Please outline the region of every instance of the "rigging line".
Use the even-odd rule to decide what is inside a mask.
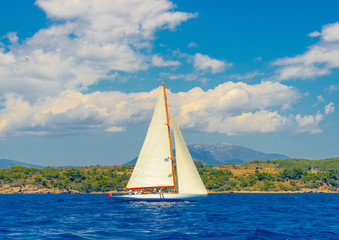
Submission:
[[[171,134],[169,119],[168,109],[167,102],[166,92],[164,80],[163,83],[163,87],[165,103],[166,112],[167,122],[169,137],[170,146],[171,154],[172,171],[174,186],[174,190],[176,194],[177,192],[176,173],[175,168],[173,153],[172,143]]]

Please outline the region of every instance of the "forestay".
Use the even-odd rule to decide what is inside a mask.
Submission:
[[[168,130],[164,95],[163,91],[161,91],[157,101],[151,122],[147,132],[147,134],[131,177],[127,185],[126,189],[134,189],[160,187],[169,187],[174,185],[173,181],[172,168],[170,157],[170,147]]]
[[[174,134],[176,154],[176,164],[178,183],[178,194],[208,194],[198,172],[182,135],[178,127],[171,109],[170,110],[172,127]]]

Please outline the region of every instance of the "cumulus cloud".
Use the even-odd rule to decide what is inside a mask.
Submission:
[[[87,0],[83,1],[73,0],[37,0],[37,5],[45,11],[50,18],[62,20],[72,20],[80,24],[91,23],[88,27],[83,26],[74,34],[78,35],[89,34],[92,38],[96,38],[102,40],[108,40],[113,36],[114,38],[119,37],[124,39],[130,36],[152,38],[155,31],[160,28],[168,28],[173,30],[180,23],[196,16],[195,14],[173,11],[175,6],[172,2],[165,0],[156,1],[152,0],[140,1],[141,0],[118,1],[105,0],[99,1]]]
[[[315,134],[322,133],[322,131],[319,127],[319,123],[328,115],[334,112],[335,108],[334,109],[334,105],[332,102],[327,105],[326,105],[324,110],[324,114],[323,114],[318,111],[315,115],[308,115],[302,116],[298,113],[295,117],[295,119],[297,123],[297,132],[308,132],[312,134]]]
[[[299,92],[293,88],[283,85],[279,83],[265,82],[253,85],[242,83],[227,82],[205,92],[199,88],[195,88],[186,93],[178,93],[174,98],[175,104],[179,109],[174,108],[178,116],[178,121],[184,127],[198,129],[209,132],[216,132],[225,133],[231,135],[259,132],[273,132],[286,128],[287,124],[286,117],[280,116],[276,111],[268,110],[275,107],[283,109],[287,108],[298,100],[300,96]]]
[[[108,79],[113,71],[121,71],[131,73],[149,68],[152,64],[160,67],[178,65],[178,61],[164,61],[161,56],[156,55],[152,58],[151,50],[155,32],[164,29],[174,30],[180,24],[198,15],[174,10],[176,6],[169,0],[148,0],[144,1],[136,0],[123,1],[115,0],[104,0],[100,1],[90,0],[79,1],[75,0],[37,0],[36,4],[46,13],[51,22],[48,27],[40,30],[30,38],[19,41],[16,33],[7,33],[10,45],[0,47],[0,83],[2,87],[0,91],[0,98],[9,92],[21,95],[27,100],[36,101],[38,97],[55,96],[67,89],[76,90],[82,90],[102,79]]]
[[[0,136],[8,135],[43,134],[74,134],[82,132],[99,131],[117,132],[125,129],[124,124],[143,120],[150,115],[154,106],[154,100],[157,97],[158,91],[153,91],[146,93],[139,93],[127,94],[120,92],[97,92],[86,94],[71,90],[66,90],[54,97],[48,97],[34,103],[31,103],[25,100],[20,96],[14,95],[7,96],[0,113]]]
[[[301,95],[295,88],[276,82],[262,82],[258,84],[251,85],[243,83],[226,82],[214,88],[205,91],[197,87],[185,92],[172,93],[168,90],[168,99],[171,106],[181,127],[194,129],[203,132],[217,132],[232,135],[286,131],[317,133],[321,132],[319,125],[327,115],[333,113],[335,109],[333,102],[325,106],[324,113],[318,112],[314,115],[284,114],[286,110],[300,99]],[[32,103],[26,100],[21,96],[13,94],[7,95],[0,109],[0,136],[19,135],[74,134],[89,132],[113,132],[125,131],[130,123],[150,120],[160,88],[148,92],[130,93],[124,93],[116,91],[96,92],[86,94],[71,90],[65,90],[56,96],[46,97]]]
[[[339,24],[337,21],[337,23],[325,25],[322,30],[321,35],[324,40],[325,41],[330,42],[339,41]]]
[[[229,116],[223,120],[217,119],[212,120],[208,126],[208,132],[215,132],[226,133],[229,135],[234,135],[255,133],[259,132],[263,133],[280,131],[285,128],[288,120],[289,119],[280,115],[276,112],[272,112],[264,110],[259,111],[243,113],[239,115],[235,116]]]
[[[319,122],[323,119],[323,115],[319,113],[318,113],[314,116],[310,115],[302,116],[299,114],[296,115],[295,119],[298,125],[297,127],[297,131],[300,132],[310,132],[311,134],[315,134],[323,132],[322,131],[319,127]]]
[[[194,57],[194,67],[198,70],[209,71],[213,73],[216,73],[224,71],[226,68],[230,68],[232,65],[232,63],[228,63],[224,61],[222,61],[215,59],[211,58],[207,55],[204,55],[200,53],[196,53]]]
[[[280,66],[277,70],[275,74],[275,79],[280,81],[294,79],[304,79],[317,77],[325,75],[330,74],[332,69],[339,67],[339,23],[332,24],[328,24],[323,26],[321,33],[317,32],[313,32],[308,35],[314,37],[320,37],[319,42],[309,48],[309,50],[302,54],[298,55],[294,57],[287,57],[276,60],[272,65]]]
[[[157,55],[154,55],[152,58],[152,63],[154,66],[161,67],[172,66],[176,66],[180,65],[180,62],[178,61],[164,60],[161,56]]]
[[[54,96],[66,89],[76,89],[81,90],[93,82],[100,73],[100,70],[91,69],[83,65],[78,65],[70,59],[64,58],[56,53],[46,53],[40,50],[31,51],[29,55],[16,55],[10,52],[6,53],[0,49],[0,80],[1,84],[0,93],[2,97],[6,94],[11,93],[19,94],[30,100],[35,100],[39,97],[50,96]]]
[[[131,73],[147,69],[151,66],[161,67],[178,66],[181,62],[173,60],[166,60],[158,54],[152,52],[152,45],[156,31],[167,29],[173,30],[182,23],[198,15],[177,11],[173,3],[167,0],[131,0],[127,1],[111,0],[96,1],[92,0],[37,0],[36,4],[45,12],[50,20],[48,27],[40,30],[28,39],[19,39],[16,33],[6,34],[9,44],[0,44],[0,136],[17,135],[76,134],[82,132],[113,132],[125,131],[129,123],[144,121],[150,119],[158,92],[158,88],[149,92],[125,93],[115,91],[82,93],[90,86],[103,79],[116,77],[115,71]],[[283,114],[300,98],[300,94],[295,88],[276,82],[263,82],[253,85],[242,83],[227,82],[207,91],[195,87],[188,92],[168,93],[169,99],[181,126],[205,132],[219,132],[231,135],[251,133],[281,131],[295,127],[301,132],[320,132],[319,124],[326,116],[335,110],[333,102],[327,105],[323,113],[303,116]],[[338,66],[337,25],[323,26],[319,42],[304,54],[291,58],[279,59],[273,64],[280,66],[276,74],[281,81],[297,77],[305,78],[327,74],[334,68]],[[207,81],[203,74],[208,73],[219,73],[231,67],[232,63],[215,59],[197,52],[191,59],[197,71],[189,74],[171,74],[170,78]],[[245,79],[261,74],[256,72],[251,74],[234,76],[238,79]],[[191,58],[186,54],[182,54],[179,50],[176,57]]]
[[[335,109],[334,105],[332,102],[330,103],[329,104],[325,106],[325,115],[327,115],[333,113]]]
[[[47,97],[38,101],[31,103],[18,95],[7,95],[0,111],[0,136],[12,135],[35,134],[39,135],[46,134],[72,134],[80,132],[100,131],[113,132],[124,131],[127,124],[150,119],[159,90],[155,89],[149,92],[132,93],[112,92],[97,92],[85,94],[72,90],[65,90],[56,96]],[[284,128],[286,121],[285,117],[281,116],[275,111],[268,110],[275,107],[283,108],[297,101],[300,96],[299,92],[293,88],[278,83],[264,82],[254,85],[239,83],[227,82],[205,92],[200,88],[195,88],[187,92],[172,93],[168,91],[168,98],[181,126],[185,128],[194,128],[203,132],[217,132],[226,133],[230,135],[255,132],[266,132],[277,131]]]

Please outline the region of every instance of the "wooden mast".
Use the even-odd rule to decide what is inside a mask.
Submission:
[[[169,137],[170,146],[171,156],[172,167],[172,171],[174,186],[174,192],[177,193],[177,189],[176,176],[175,166],[173,154],[172,142],[171,137],[171,133],[169,119],[168,109],[166,93],[164,80],[163,82],[163,88],[164,92],[165,106],[166,110],[167,122]]]

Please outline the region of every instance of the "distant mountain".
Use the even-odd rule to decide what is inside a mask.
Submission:
[[[290,157],[280,154],[271,154],[255,151],[251,149],[244,147],[227,143],[219,143],[217,144],[189,144],[188,148],[194,160],[201,160],[205,164],[217,165],[221,165],[224,163],[240,163],[249,162],[255,160],[271,160],[286,159]],[[123,165],[135,164],[137,159],[136,158]]]
[[[22,166],[30,168],[33,167],[39,168],[43,168],[43,166],[42,166],[31,164],[26,163],[12,160],[6,159],[0,159],[0,168],[9,168],[15,166]]]
[[[189,150],[194,160],[200,160],[204,163],[209,164],[220,165],[224,163],[238,163],[249,162],[255,160],[271,160],[286,159],[290,157],[280,154],[273,154],[260,152],[244,147],[228,143],[219,143],[217,144],[192,144],[188,145]]]

